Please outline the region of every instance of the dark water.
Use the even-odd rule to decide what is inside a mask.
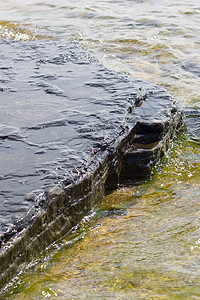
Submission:
[[[31,273],[23,277],[15,286],[19,294],[15,297],[10,294],[10,298],[23,299],[176,299],[200,299],[199,270],[199,240],[200,236],[199,217],[200,171],[199,132],[200,86],[200,25],[199,20],[200,6],[197,1],[112,1],[52,1],[6,1],[2,0],[0,4],[1,19],[0,24],[0,34],[2,38],[20,41],[39,40],[45,45],[44,40],[74,41],[79,42],[96,56],[106,67],[161,86],[168,90],[187,110],[189,134],[180,136],[174,142],[166,158],[157,166],[150,181],[138,187],[123,188],[106,198],[102,205],[102,214],[109,216],[98,219],[63,241],[64,247],[36,267],[36,274]],[[12,118],[5,94],[12,98],[12,90],[21,89],[14,81],[12,86],[8,83],[12,78],[9,67],[9,54],[13,59],[17,53],[15,48],[7,55],[6,43],[1,54],[1,67],[2,75],[0,83],[1,111],[1,133],[23,140],[16,149],[19,154],[27,142],[31,142],[38,156],[51,155],[51,151],[59,151],[51,144],[52,126],[44,126],[44,141],[37,142],[37,126],[41,126],[41,116],[46,118],[45,125],[52,117],[57,123],[65,121],[66,104],[60,100],[62,109],[58,111],[54,102],[49,102],[47,107],[41,105],[39,115],[37,110],[37,122],[31,123],[30,108],[34,111],[40,104],[40,100],[35,97],[27,104],[26,99],[18,99],[12,124]],[[44,79],[48,84],[40,86],[41,78],[32,78],[34,85],[38,83],[38,89],[56,98],[56,94],[66,96],[62,87],[51,86],[51,77]],[[35,56],[31,49],[26,49],[25,54],[21,50],[22,64],[17,63],[18,68],[23,67],[23,56],[30,57],[30,69]],[[1,168],[7,172],[14,158],[12,152]],[[30,164],[26,178],[30,185],[34,182]],[[7,151],[12,151],[12,140],[3,140]],[[23,120],[25,129],[20,132],[17,124]],[[30,141],[26,136],[27,127],[32,136]],[[63,157],[69,154],[69,149],[63,148]],[[57,174],[50,172],[53,182]],[[49,166],[43,165],[44,170],[49,170]],[[11,172],[10,180],[16,180]],[[8,189],[3,195],[9,196]],[[22,186],[26,183],[22,177]],[[62,141],[57,143],[62,148]]]

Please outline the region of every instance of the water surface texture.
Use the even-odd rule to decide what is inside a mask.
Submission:
[[[61,1],[57,0],[41,1],[32,0],[22,1],[2,0],[0,4],[1,18],[0,36],[19,40],[27,40],[37,38],[53,37],[57,39],[71,40],[75,39],[81,41],[83,45],[94,52],[97,57],[112,69],[122,71],[136,77],[150,81],[165,87],[182,101],[190,101],[199,97],[199,72],[200,68],[199,53],[199,33],[200,29],[199,20],[200,9],[198,1],[189,1],[185,0],[173,1],[133,1],[129,0],[123,1],[97,1],[93,0],[79,1]]]
[[[3,296],[3,299],[62,299],[200,299],[199,251],[200,237],[199,212],[200,178],[199,120],[200,100],[200,4],[196,1],[181,0],[139,1],[126,0],[122,1],[64,1],[58,0],[40,1],[30,0],[24,1],[2,0],[0,4],[0,37],[9,40],[23,41],[44,40],[75,41],[79,42],[97,57],[106,67],[152,83],[164,87],[181,103],[187,108],[189,135],[178,136],[167,156],[154,171],[151,180],[137,187],[123,188],[107,197],[103,203],[101,210],[92,224],[81,228],[80,231],[55,246],[55,254],[46,257],[42,263],[32,268],[36,273],[30,271],[19,280],[8,294]],[[0,80],[0,99],[6,92],[6,75],[9,79],[9,67],[1,61],[1,67],[5,75]],[[1,128],[4,133],[12,135],[20,134],[17,128]],[[9,110],[0,112],[5,121],[9,119]],[[25,110],[26,118],[25,128],[33,126]],[[33,133],[32,138],[37,132],[37,128],[29,128]],[[36,149],[41,156],[44,148]],[[55,108],[52,104],[51,113],[56,114]],[[24,132],[20,139],[27,140]],[[56,93],[63,93],[62,89],[54,91]],[[16,119],[21,117],[16,110]],[[63,158],[68,150],[63,149]],[[32,55],[30,50],[30,64]]]

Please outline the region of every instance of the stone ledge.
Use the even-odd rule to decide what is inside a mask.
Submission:
[[[6,204],[3,209],[9,217],[6,207],[16,199],[19,209],[11,213],[11,226],[4,230],[6,224],[2,214],[2,221],[0,258],[1,286],[5,285],[20,269],[23,264],[28,262],[53,242],[60,238],[81,221],[83,217],[100,202],[107,190],[115,188],[125,180],[143,178],[149,175],[153,166],[167,150],[169,143],[175,132],[182,124],[183,114],[177,104],[161,89],[139,80],[131,80],[125,75],[107,70],[78,45],[52,42],[28,42],[24,43],[7,41],[0,41],[3,56],[6,64],[10,65],[10,69],[1,68],[5,81],[5,85],[1,92],[4,97],[3,107],[6,113],[14,117],[6,119],[1,118],[2,122],[0,129],[1,137],[1,157],[4,173],[2,173],[2,202]],[[22,155],[19,161],[12,158]],[[21,117],[17,116],[19,104]],[[21,185],[21,180],[15,178],[22,178],[25,184]],[[29,99],[27,103],[22,99]],[[4,191],[6,185],[8,192]],[[25,213],[19,214],[23,209]],[[32,111],[26,111],[31,107]]]

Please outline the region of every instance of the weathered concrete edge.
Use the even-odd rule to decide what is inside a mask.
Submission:
[[[67,186],[62,182],[49,191],[40,196],[40,207],[36,214],[30,211],[28,217],[27,226],[17,233],[2,247],[0,257],[0,286],[4,286],[13,276],[17,274],[24,264],[29,262],[48,246],[55,241],[60,238],[81,221],[85,215],[101,201],[107,189],[112,188],[116,188],[119,183],[124,180],[147,176],[150,174],[153,166],[164,154],[167,149],[175,131],[181,127],[183,123],[183,112],[177,108],[173,107],[165,125],[158,122],[152,123],[137,122],[131,131],[127,132],[116,141],[112,151],[105,150],[103,153],[97,155],[92,173],[80,179],[75,183]],[[160,130],[155,143],[148,143],[145,138],[142,128],[146,126],[150,130],[158,128]],[[139,137],[140,143],[138,143],[138,135]],[[31,219],[31,215],[35,216]],[[141,141],[140,136],[143,136]]]

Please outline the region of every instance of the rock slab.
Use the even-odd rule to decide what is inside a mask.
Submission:
[[[0,261],[1,287],[19,271],[24,262],[28,262],[48,246],[66,233],[100,202],[106,190],[116,188],[120,182],[144,178],[150,174],[152,167],[165,152],[174,133],[182,124],[183,113],[166,92],[160,88],[136,79],[131,79],[123,74],[108,70],[87,53],[80,45],[73,43],[46,41],[18,42],[5,40],[0,40],[0,143],[0,239],[1,243]]]

